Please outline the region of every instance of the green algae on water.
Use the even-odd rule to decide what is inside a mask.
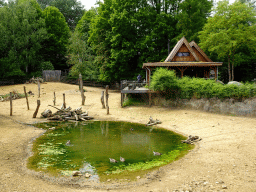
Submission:
[[[95,121],[86,123],[56,122],[37,124],[36,126],[46,129],[54,126],[56,130],[49,130],[35,141],[33,148],[34,155],[29,158],[28,167],[39,171],[45,171],[55,175],[70,176],[74,170],[79,170],[83,173],[87,172],[93,175],[93,178],[104,177],[104,175],[117,175],[128,174],[134,172],[139,172],[149,170],[170,163],[184,155],[193,147],[180,142],[186,137],[164,129],[155,127],[149,127],[139,124],[124,122]],[[109,158],[115,158],[119,163],[110,163]],[[153,151],[161,152],[162,156],[154,156]],[[126,158],[125,162],[120,162],[120,156]],[[65,144],[70,140],[70,145]]]

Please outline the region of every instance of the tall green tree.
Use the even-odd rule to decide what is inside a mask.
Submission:
[[[255,16],[255,12],[253,8],[244,3],[237,1],[230,5],[228,1],[220,1],[218,5],[215,10],[215,16],[208,18],[207,23],[199,34],[201,48],[210,52],[216,52],[220,58],[228,57],[228,67],[229,81],[234,80],[234,68],[236,65],[235,59],[237,59],[238,50],[240,46],[246,44],[251,49],[255,50],[256,46],[256,33]]]
[[[206,22],[208,17],[209,17],[211,12],[210,11],[212,7],[213,3],[212,0],[183,0],[179,5],[180,12],[179,13],[177,17],[178,21],[177,25],[177,29],[181,31],[180,35],[176,38],[178,39],[182,38],[182,35],[186,37],[188,41],[192,41],[193,40],[197,42],[198,42],[198,32],[201,31]]]
[[[34,0],[30,0],[22,2],[24,1],[17,2],[11,1],[5,6],[0,9],[0,32],[1,36],[0,41],[0,67],[1,65],[0,76],[3,77],[15,77],[24,76],[31,72],[36,72],[34,71],[41,70],[40,66],[43,60],[40,54],[41,45],[43,40],[47,39],[47,33],[45,27],[44,19],[40,18],[40,11],[36,7],[37,2]]]
[[[106,0],[99,6],[97,15],[91,22],[89,34],[89,41],[95,53],[95,64],[100,67],[100,79],[106,81],[116,81],[123,79],[135,78],[138,73],[142,72],[142,66],[143,62],[151,62],[160,61],[167,57],[168,53],[168,43],[170,48],[175,45],[177,36],[182,35],[194,35],[192,38],[197,36],[197,32],[201,30],[206,18],[209,14],[211,5],[211,1],[201,0],[199,4],[191,0],[184,1],[193,5],[193,9],[187,15],[193,14],[189,21],[189,25],[179,25],[189,17],[184,16],[187,11],[186,7],[190,6],[190,4],[182,4],[183,0]],[[194,14],[195,10],[201,10]],[[179,30],[175,27],[179,26]],[[193,21],[196,24],[192,25]],[[191,31],[188,33],[184,32]]]
[[[96,15],[96,10],[97,9],[93,8],[84,13],[83,17],[81,19],[78,23],[77,25],[74,33],[72,33],[70,40],[70,44],[68,47],[68,63],[72,66],[70,71],[70,75],[77,78],[80,72],[82,74],[84,79],[93,80],[98,80],[99,71],[97,66],[94,63],[94,55],[90,46],[88,43],[89,31],[91,21]]]
[[[48,62],[49,60],[53,65],[55,69],[66,69],[67,65],[66,61],[67,61],[66,55],[68,42],[69,42],[70,32],[69,28],[62,13],[55,7],[50,6],[46,8],[45,8],[43,12],[43,16],[45,20],[46,27],[49,38],[48,39],[44,41],[42,49],[42,54],[44,58],[48,58]]]
[[[111,7],[112,5],[112,0],[105,0],[104,3],[99,3],[99,8],[97,8],[97,16],[92,20],[90,24],[89,39],[88,41],[94,52],[96,56],[95,57],[94,61],[95,65],[99,67],[100,75],[98,79],[106,81],[110,79],[104,74],[109,70],[110,52],[111,48],[110,37],[110,33],[112,28],[108,21],[109,21],[112,9]]]
[[[81,3],[80,1],[74,0],[38,0],[38,2],[43,10],[47,7],[49,6],[53,6],[59,9],[62,14],[63,14],[68,25],[71,30],[74,30],[79,20],[80,20],[84,13],[84,7]]]
[[[81,36],[78,31],[75,31],[71,36],[70,40],[70,44],[68,47],[68,54],[69,58],[68,60],[68,64],[72,66],[70,70],[70,75],[74,77],[78,77],[80,73],[83,75],[83,79],[92,80],[98,80],[98,75],[99,75],[97,66],[95,66],[93,62],[94,58],[94,56],[92,53],[91,47],[88,44]]]

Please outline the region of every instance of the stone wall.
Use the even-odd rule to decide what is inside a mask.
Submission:
[[[241,100],[229,99],[225,99],[223,100],[215,98],[207,99],[185,99],[167,100],[159,95],[155,95],[153,99],[152,100],[152,104],[154,105],[158,105],[166,107],[181,108],[185,108],[189,109],[198,110],[215,113],[240,116],[256,117],[256,97],[254,98],[245,99]]]

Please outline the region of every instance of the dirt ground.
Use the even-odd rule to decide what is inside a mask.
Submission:
[[[61,107],[63,93],[65,93],[67,106],[71,106],[73,109],[81,106],[81,97],[78,91],[78,86],[60,83],[47,83],[41,85],[41,104],[37,118],[32,118],[34,112],[36,107],[37,93],[37,84],[25,84],[27,91],[31,90],[35,95],[29,97],[29,104],[30,110],[27,110],[26,102],[25,98],[13,101],[13,116],[10,116],[10,102],[0,102],[0,191],[28,191],[26,192],[43,191],[72,191],[77,192],[84,191],[88,192],[95,191],[113,191],[130,192],[134,191],[143,192],[199,191],[234,191],[243,192],[256,191],[256,119],[250,118],[221,115],[188,110],[177,110],[169,108],[155,107],[132,107],[120,108],[120,92],[109,90],[109,102],[110,114],[106,115],[106,109],[102,109],[100,100],[102,88],[85,87],[86,100],[83,109],[88,111],[89,115],[94,117],[98,120],[108,120],[125,121],[143,123],[147,123],[150,116],[159,119],[164,123],[158,126],[186,135],[199,135],[203,140],[199,142],[194,150],[181,159],[160,169],[154,180],[150,180],[145,184],[134,184],[127,187],[117,188],[111,186],[112,180],[107,184],[106,188],[97,189],[93,188],[72,186],[72,184],[61,185],[38,177],[26,170],[26,159],[28,155],[28,146],[34,138],[43,133],[43,130],[24,124],[42,121],[39,117],[41,112],[48,108],[55,112],[53,108],[47,107],[48,104],[53,105],[53,91],[56,91],[57,103],[57,107]],[[0,87],[0,94],[6,94],[14,90],[23,93],[23,85],[17,85],[13,86],[4,86]]]

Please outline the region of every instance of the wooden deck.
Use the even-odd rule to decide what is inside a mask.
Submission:
[[[146,82],[142,83],[138,83],[137,81],[121,81],[121,106],[123,106],[124,99],[124,95],[127,94],[149,94],[149,105],[151,105],[151,93],[153,93],[154,92],[144,86],[148,85],[147,84]]]

